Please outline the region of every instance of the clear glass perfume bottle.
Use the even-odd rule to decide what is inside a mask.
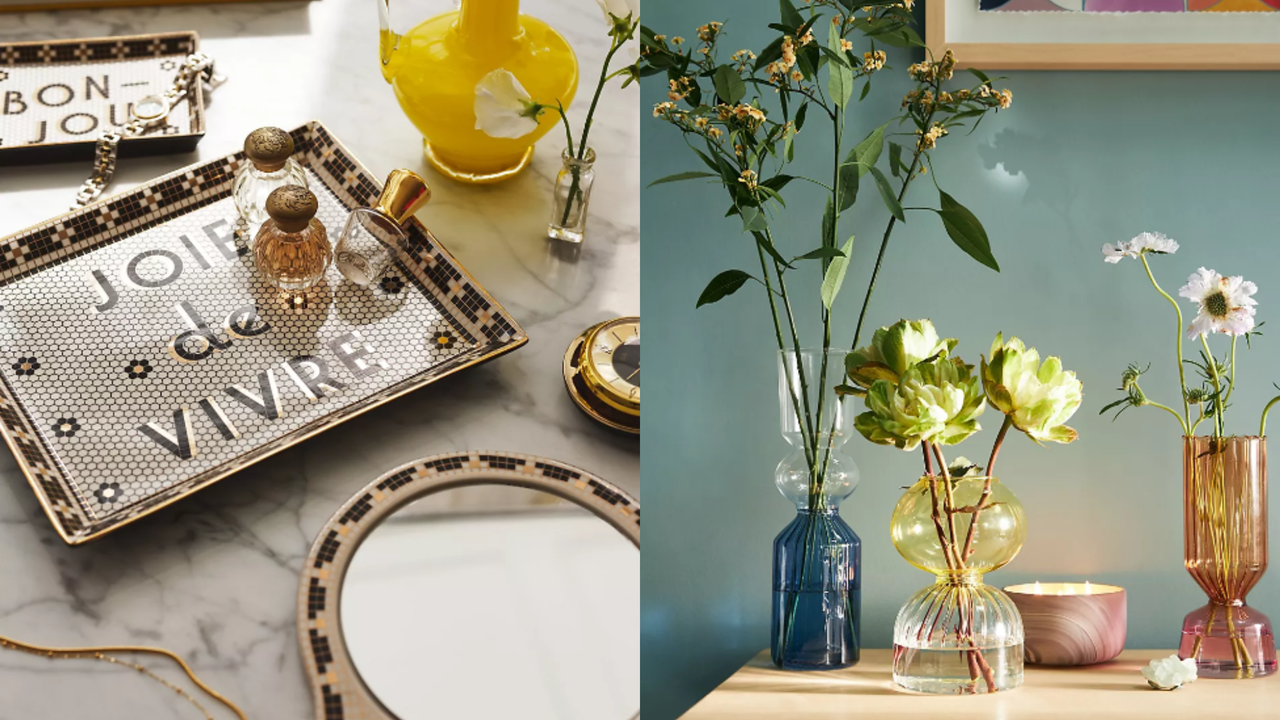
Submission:
[[[244,142],[244,150],[249,162],[242,164],[237,173],[233,186],[233,198],[240,216],[248,225],[248,238],[255,237],[260,227],[267,219],[266,203],[269,195],[278,188],[290,185],[306,188],[308,184],[306,174],[301,165],[292,158],[295,148],[292,138],[286,131],[275,127],[265,127],[251,132]]]
[[[358,208],[352,211],[336,247],[336,266],[345,277],[357,285],[366,286],[375,283],[394,262],[396,249],[408,242],[404,226],[417,211],[431,199],[431,190],[422,177],[407,169],[397,169],[390,173],[375,206],[371,208]]]
[[[258,271],[270,285],[285,291],[305,291],[321,281],[334,258],[325,227],[315,218],[318,206],[316,196],[305,188],[298,186],[286,186],[275,190],[268,196],[265,207],[269,218],[263,224],[254,241],[253,250]]]

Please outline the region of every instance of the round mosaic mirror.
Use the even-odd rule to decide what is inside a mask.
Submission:
[[[625,493],[584,471],[546,459],[505,453],[458,453],[429,458],[388,473],[349,500],[318,535],[300,587],[299,624],[305,663],[314,683],[317,718],[395,718],[399,719],[521,717],[530,720],[626,720],[639,714],[639,506]]]

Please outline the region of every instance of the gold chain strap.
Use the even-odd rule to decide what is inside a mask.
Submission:
[[[176,103],[194,92],[207,92],[221,84],[226,79],[213,72],[213,59],[201,53],[195,53],[187,57],[171,85],[163,95],[153,97],[165,104],[164,112],[156,117],[146,118],[134,117],[124,125],[106,130],[99,139],[95,148],[95,156],[92,174],[82,185],[77,193],[73,211],[92,202],[100,196],[114,176],[120,141],[124,138],[137,135],[149,127],[166,120]]]
[[[206,694],[229,709],[241,720],[248,720],[237,706],[202,682],[179,656],[165,649],[140,646],[116,646],[73,648],[57,648],[26,644],[0,635],[0,648],[11,649],[51,659],[91,659],[131,668],[172,690],[184,698],[200,711],[207,720],[215,719],[196,698],[178,686],[161,677],[143,665],[122,660],[108,653],[136,653],[157,655],[168,658],[178,665],[193,683]]]

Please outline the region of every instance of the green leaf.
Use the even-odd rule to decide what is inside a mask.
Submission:
[[[888,122],[874,130],[865,138],[855,146],[848,159],[861,163],[858,170],[859,176],[863,175],[877,163],[883,149],[885,132]]]
[[[744,207],[740,209],[743,225],[743,232],[762,232],[768,229],[767,219],[759,209],[754,207]]]
[[[650,187],[661,184],[701,178],[706,178],[711,177],[718,178],[719,174],[695,171],[690,171],[669,175],[654,181],[647,186]]]
[[[824,244],[829,243],[833,248],[835,244],[835,216],[831,198],[828,196],[826,200],[826,205],[822,221],[822,241]]]
[[[783,258],[772,243],[764,233],[757,231],[753,235],[758,245],[776,261],[780,265],[789,269],[793,269],[792,264]]]
[[[842,249],[843,256],[832,259],[827,268],[821,288],[821,296],[824,307],[828,310],[832,308],[834,300],[840,289],[846,273],[849,257],[851,255],[854,242],[854,236],[850,236]]]
[[[865,100],[869,93],[871,88],[871,83],[868,77],[863,84],[863,88],[860,94],[859,101]]]
[[[751,275],[741,270],[731,269],[723,272],[714,277],[699,296],[696,307],[714,303],[736,292],[747,280],[756,279]]]
[[[828,34],[828,46],[824,50],[840,58],[840,62],[833,62],[829,64],[828,92],[833,101],[841,108],[845,108],[852,96],[854,80],[853,73],[841,49],[841,36],[833,27]]]
[[[893,215],[900,222],[905,222],[905,214],[902,207],[896,197],[889,182],[882,172],[877,168],[872,167],[870,169],[875,178],[877,186],[883,199],[885,204]]]
[[[778,37],[761,51],[754,64],[754,69],[757,71],[780,58],[782,54],[782,46],[784,41],[784,37]]]
[[[889,145],[890,163],[891,171],[894,177],[898,177],[901,171],[906,169],[901,157],[903,149],[899,144],[890,142]]]
[[[794,258],[792,262],[803,260],[830,259],[844,257],[844,253],[836,248],[830,247],[821,247]]]
[[[795,129],[798,131],[802,129],[807,116],[807,110],[810,104],[806,102],[801,105],[795,116]]]
[[[850,207],[855,203],[859,187],[859,177],[861,173],[861,166],[854,164],[843,164],[839,169],[839,208],[842,212]]]
[[[780,0],[780,11],[782,23],[792,30],[797,29],[804,23],[803,17],[792,3],[788,0]]]
[[[949,236],[958,247],[980,263],[998,272],[1000,268],[991,251],[987,234],[976,216],[947,193],[939,190],[942,208],[938,213]]]
[[[990,84],[990,78],[983,72],[975,68],[968,68],[968,71],[984,84]]]
[[[724,103],[732,105],[737,104],[746,94],[745,84],[736,70],[728,65],[721,65],[714,73],[713,80],[717,94]]]

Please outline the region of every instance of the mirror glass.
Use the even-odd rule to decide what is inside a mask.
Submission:
[[[450,489],[425,496],[399,509],[374,529],[356,551],[342,585],[340,607],[342,631],[357,673],[386,709],[402,720],[520,718],[524,720],[630,720],[639,710],[639,609],[640,551],[624,535],[589,510],[545,492],[494,484],[483,484]]]

